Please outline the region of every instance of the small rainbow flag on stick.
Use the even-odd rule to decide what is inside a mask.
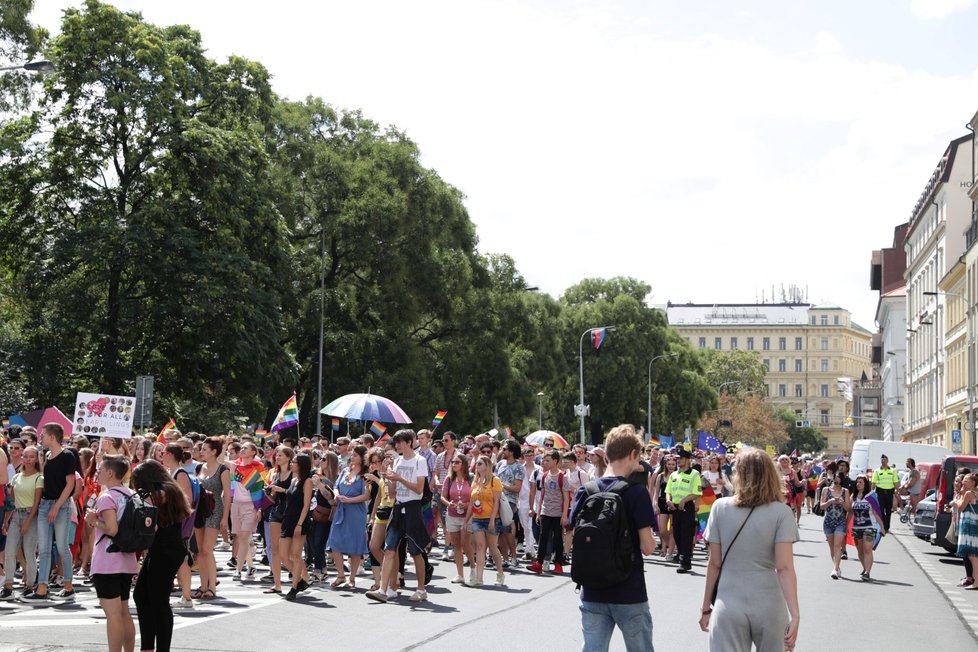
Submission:
[[[172,417],[167,424],[162,428],[158,437],[158,440],[162,440],[166,432],[170,430],[175,428],[176,426],[175,420]]]
[[[661,446],[661,443],[658,437],[652,436],[649,440],[649,444],[657,447]]]
[[[340,428],[340,419],[338,418],[332,418],[332,431],[334,432],[338,432]]]
[[[2,421],[2,428],[6,428],[10,426],[10,420],[7,418],[3,418]]]
[[[512,432],[510,427],[506,426],[504,426],[502,430],[502,436],[503,440],[507,440],[508,439],[512,436]]]
[[[378,437],[382,437],[386,433],[387,427],[381,423],[377,421],[373,421],[373,422],[369,429],[371,433]]]
[[[284,403],[270,429],[273,432],[292,426],[297,425],[299,421],[298,416],[297,402],[295,392],[294,394]]]
[[[269,432],[265,430],[261,429],[255,429],[255,435],[261,438],[262,442],[267,442],[271,436]]]
[[[605,339],[607,329],[604,327],[592,329],[592,337],[593,345],[595,350],[599,350]]]
[[[438,411],[432,421],[432,428],[437,428],[443,420],[447,414],[447,411]]]

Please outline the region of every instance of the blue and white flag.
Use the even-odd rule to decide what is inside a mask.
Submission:
[[[675,445],[675,441],[673,435],[661,435],[658,437],[660,444],[660,448],[671,448]]]
[[[721,454],[726,454],[726,449],[713,435],[699,430],[698,448],[705,451]]]

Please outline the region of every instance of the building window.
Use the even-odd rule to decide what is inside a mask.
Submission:
[[[822,338],[821,339],[821,349],[825,351],[829,350],[829,339],[828,337],[824,337]]]
[[[704,337],[700,337],[699,340],[699,348],[704,349],[702,348],[706,348],[706,338]]]
[[[826,315],[821,315],[820,318],[820,325],[823,326],[827,326],[828,324],[828,316]]]
[[[752,337],[748,337],[747,340],[747,350],[754,350],[754,338]]]
[[[786,345],[786,338],[784,337],[780,337],[779,340],[779,350],[786,350],[787,346]]]
[[[786,397],[786,384],[783,384],[783,383],[778,385],[778,396],[781,397]]]
[[[829,409],[820,409],[820,426],[829,426]]]
[[[802,363],[802,359],[795,359],[795,363],[794,368],[795,372],[799,373],[803,371]]]
[[[730,344],[730,349],[733,350],[737,350],[738,348],[738,338],[736,337],[731,337]]]
[[[766,358],[762,360],[763,367],[764,366],[766,371],[770,373],[770,359]]]
[[[770,350],[770,338],[768,337],[764,337],[762,341],[762,349],[765,350]]]
[[[783,359],[779,359],[778,364],[778,371],[784,373],[782,372],[786,372],[786,359],[781,358]]]
[[[829,396],[829,385],[827,384],[821,384],[820,387],[820,396],[824,398],[828,398]]]
[[[811,325],[816,325],[816,316],[812,315],[811,318]]]
[[[716,337],[715,340],[714,347],[717,351],[722,349],[722,338],[720,337]]]
[[[820,364],[820,371],[823,372],[828,372],[829,370],[829,363],[828,359],[821,359]]]
[[[796,337],[795,340],[795,350],[802,350],[802,338],[800,337]]]
[[[835,315],[833,319],[834,325],[838,325],[840,324],[840,320],[839,316]]]
[[[802,397],[803,393],[803,388],[802,384],[795,384],[795,397]],[[800,410],[796,412],[800,412]]]

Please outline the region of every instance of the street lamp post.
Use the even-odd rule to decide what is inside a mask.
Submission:
[[[543,431],[543,398],[545,394],[542,391],[537,393],[539,401],[539,429]]]
[[[56,68],[52,62],[45,60],[41,60],[22,64],[0,67],[0,71],[23,70],[30,72],[47,73],[55,72]]]
[[[583,363],[583,345],[584,337],[589,334],[602,328],[607,332],[612,332],[616,330],[616,326],[607,326],[605,327],[596,327],[590,328],[583,332],[580,338],[579,355],[579,394],[580,402],[578,407],[578,411],[580,418],[580,443],[585,444],[585,418],[587,410],[584,403]]]
[[[656,356],[651,359],[648,366],[648,395],[647,418],[647,435],[651,438],[651,421],[652,399],[652,366],[655,360],[672,357],[678,357],[679,353],[674,352]]]
[[[973,354],[973,345],[972,310],[967,298],[960,293],[946,291],[942,292],[922,292],[926,296],[938,296],[942,294],[946,296],[953,296],[965,302],[967,319],[966,326],[966,352],[967,360],[966,371],[968,411],[965,422],[969,432],[969,437],[972,451],[978,451],[976,444],[976,434],[974,420],[974,393],[973,370],[974,363]]]

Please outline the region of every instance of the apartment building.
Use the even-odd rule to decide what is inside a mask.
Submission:
[[[905,431],[904,409],[907,355],[906,351],[907,333],[906,288],[905,280],[906,260],[904,245],[909,223],[905,223],[894,228],[892,246],[872,252],[870,283],[871,289],[879,293],[875,319],[879,329],[874,341],[872,363],[878,374],[881,393],[881,409],[880,413],[881,435],[884,440],[900,441]]]
[[[805,303],[705,304],[670,304],[666,306],[667,319],[694,347],[703,349],[755,351],[767,371],[765,378],[768,402],[792,410],[802,420],[808,420],[828,438],[828,453],[839,454],[851,452],[854,428],[847,421],[854,406],[837,390],[837,378],[844,377],[857,380],[870,373],[871,333],[852,321],[850,312],[836,305],[813,305]]]
[[[904,441],[950,445],[947,416],[951,415],[955,422],[960,414],[960,389],[957,378],[949,386],[947,362],[948,327],[954,331],[951,342],[953,354],[960,356],[961,339],[959,318],[949,313],[948,298],[952,304],[959,298],[948,293],[964,294],[956,267],[966,253],[966,233],[971,223],[971,202],[966,191],[972,179],[972,144],[973,136],[969,134],[951,141],[929,179],[911,215],[905,240],[906,264],[905,282],[908,321],[907,341],[906,390]]]

